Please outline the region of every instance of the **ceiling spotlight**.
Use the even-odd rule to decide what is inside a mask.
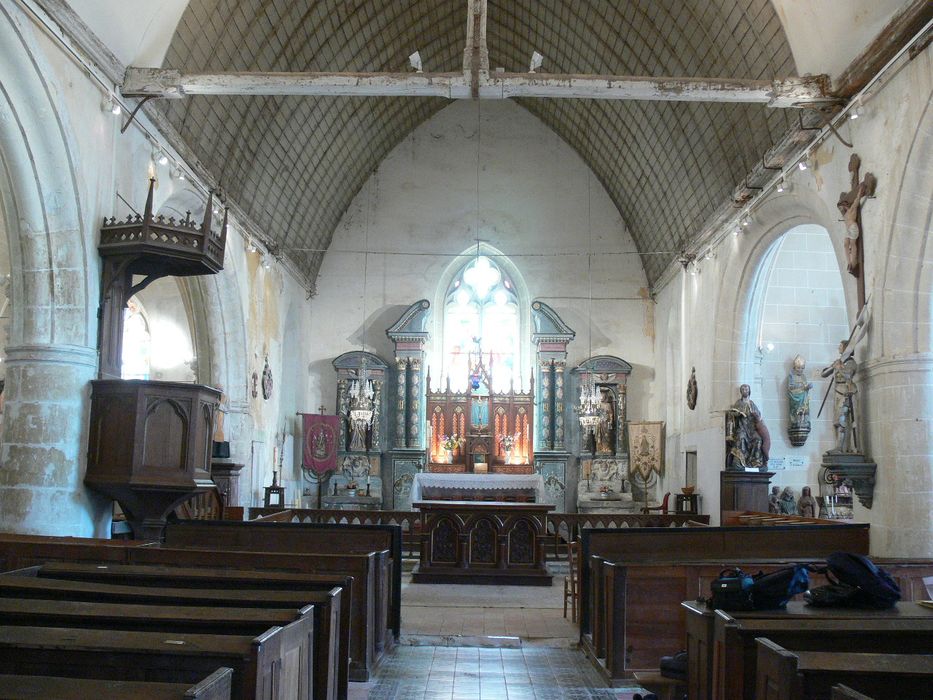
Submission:
[[[807,170],[807,166],[806,161],[802,160],[798,162],[798,166],[799,170],[803,171]]]
[[[415,51],[408,57],[409,63],[412,68],[419,73],[423,73],[423,66],[419,51]]]
[[[776,191],[779,193],[783,193],[785,190],[785,185],[783,177],[779,182],[777,186]]]
[[[182,181],[186,180],[186,176],[184,172],[181,168],[176,166],[176,168],[171,172],[171,177],[177,180]]]
[[[533,52],[530,63],[529,72],[531,73],[535,73],[537,69],[541,67],[544,59],[543,55],[536,51]]]
[[[257,252],[257,248],[253,242],[251,237],[249,237],[247,242],[246,251],[249,253],[253,253]]]
[[[705,259],[710,260],[714,258],[715,256],[714,252],[713,252],[712,248],[710,248],[706,251],[705,258]]]
[[[695,260],[692,265],[690,267],[690,272],[691,276],[696,276],[698,273],[698,266]]]
[[[744,227],[748,227],[750,225],[751,221],[749,215],[744,215],[741,221],[741,225]]]
[[[270,256],[263,256],[263,260],[262,265],[264,269],[271,269],[272,265],[271,261]]]
[[[167,156],[162,149],[157,146],[153,148],[152,155],[152,160],[160,165],[167,165],[169,160]]]
[[[849,113],[849,119],[852,120],[858,119],[862,115],[863,111],[863,106],[860,100],[855,106]]]
[[[736,226],[733,231],[733,235],[734,237],[738,237],[741,233],[741,228],[740,226]]]
[[[120,115],[122,111],[121,105],[114,99],[113,95],[110,95],[102,101],[101,108],[103,112],[109,112],[114,115]]]

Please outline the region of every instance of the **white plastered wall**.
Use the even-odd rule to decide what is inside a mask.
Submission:
[[[870,455],[879,465],[872,509],[856,503],[855,518],[872,524],[872,551],[885,556],[930,556],[933,552],[933,521],[929,506],[933,491],[933,361],[931,357],[931,295],[933,291],[933,247],[929,243],[933,184],[929,163],[933,161],[933,141],[931,52],[929,48],[866,98],[860,119],[848,121],[841,131],[862,158],[862,172],[871,171],[878,179],[877,195],[863,206],[867,290],[872,296],[872,320],[868,336],[859,347],[862,431]],[[671,318],[681,319],[682,347],[687,348],[672,372],[659,365],[658,396],[680,396],[674,406],[657,405],[657,410],[682,431],[668,431],[669,463],[682,464],[684,449],[699,449],[698,491],[702,493],[704,509],[717,519],[719,510],[719,475],[724,459],[723,412],[736,398],[738,385],[753,378],[755,369],[748,361],[749,305],[755,277],[769,247],[786,231],[800,224],[818,224],[828,230],[839,269],[844,271],[843,228],[836,205],[840,192],[849,189],[848,161],[852,151],[831,137],[815,152],[806,171],[794,170],[788,181],[792,191],[771,195],[755,210],[751,227],[737,238],[727,234],[714,249],[715,258],[701,261],[699,275],[679,273],[657,295],[657,325],[666,329]],[[690,365],[696,364],[700,399],[696,411],[688,411],[682,397]],[[843,273],[848,320],[854,319],[856,310],[854,278]],[[810,442],[799,451],[818,464],[820,441]],[[667,485],[673,489],[683,482],[682,468],[671,472],[680,480]],[[825,390],[825,383],[815,382],[817,394]],[[658,353],[667,340],[659,334]],[[764,415],[774,433],[772,416]],[[778,376],[765,378],[772,382],[784,381]]]
[[[345,351],[360,349],[365,327],[366,348],[389,360],[393,350],[384,332],[410,304],[424,297],[432,301],[450,263],[474,243],[477,220],[480,238],[509,257],[527,285],[529,298],[545,300],[578,334],[569,347],[568,365],[573,366],[591,354],[616,354],[631,363],[629,417],[635,420],[652,418],[647,409],[654,379],[653,304],[647,300],[646,281],[638,253],[616,208],[581,159],[552,132],[523,109],[508,102],[481,104],[460,102],[449,106],[413,132],[386,158],[355,199],[338,228],[322,266],[312,307],[312,351],[310,405],[334,407],[336,387],[331,360]],[[589,320],[588,239],[592,257],[592,324]],[[428,350],[435,387],[440,371],[432,342]],[[523,367],[526,385],[532,369],[526,363]]]

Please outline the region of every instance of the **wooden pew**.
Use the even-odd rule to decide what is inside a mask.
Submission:
[[[584,528],[581,537],[581,559],[583,563],[581,574],[581,635],[590,633],[590,618],[593,603],[590,598],[590,556],[597,556],[606,561],[617,563],[639,563],[648,562],[659,564],[702,560],[715,561],[752,561],[812,559],[821,559],[838,550],[868,555],[869,548],[869,526],[865,524],[835,524],[831,526],[818,525],[709,527],[705,528]]]
[[[690,617],[680,602],[709,596],[710,584],[723,569],[737,566],[748,572],[771,571],[795,563],[825,564],[823,559],[798,557],[793,560],[732,560],[624,563],[607,562],[600,557],[591,557],[589,563],[590,574],[591,630],[582,634],[581,646],[589,656],[600,660],[598,666],[609,680],[619,680],[630,676],[632,672],[656,670],[661,656],[679,649],[690,649],[696,636],[689,633]],[[922,578],[933,573],[933,561],[876,560],[900,583],[905,601],[914,595],[923,597]],[[811,574],[811,586],[819,586],[826,582],[821,575]]]
[[[0,700],[36,700],[41,699],[68,700],[86,700],[91,697],[103,700],[230,700],[233,671],[228,668],[221,668],[194,685],[152,682],[83,679],[66,677],[11,675],[0,675]]]
[[[161,548],[137,541],[100,545],[98,540],[85,540],[81,538],[53,538],[0,534],[0,562],[8,569],[18,569],[49,562],[104,562],[192,567],[208,567],[218,569],[249,569],[273,572],[289,572],[303,574],[323,585],[329,580],[335,585],[334,576],[353,578],[353,584],[347,597],[350,623],[350,680],[367,682],[380,658],[376,652],[374,625],[376,602],[376,575],[378,562],[385,560],[376,553],[355,555],[297,554],[196,549],[179,549]],[[257,581],[270,577],[272,573],[253,578]],[[156,585],[171,585],[170,581]]]
[[[401,527],[397,525],[365,525],[302,523],[291,522],[293,511],[281,511],[260,517],[277,518],[287,514],[288,521],[249,521],[245,522],[217,521],[190,521],[170,524],[166,527],[164,546],[173,548],[196,547],[202,548],[325,554],[361,554],[389,552],[388,561],[382,561],[379,568],[390,567],[388,578],[381,573],[377,578],[378,594],[376,599],[380,609],[376,611],[377,623],[377,647],[390,649],[398,639],[400,632],[402,554],[402,538]],[[393,637],[387,637],[387,630],[391,630]]]
[[[12,598],[0,599],[0,625],[6,625],[137,631],[209,635],[226,634],[255,637],[274,627],[281,627],[281,678],[280,697],[295,700],[312,700],[315,695],[314,617],[312,604],[298,609],[227,608],[185,606],[171,606]],[[322,666],[317,673],[326,674],[328,669]]]
[[[221,666],[233,669],[231,700],[279,700],[282,628],[274,627],[257,637],[229,635],[204,635],[67,628],[0,626],[0,674],[68,676],[106,680],[155,681],[173,683],[195,683]]]
[[[933,649],[933,611],[911,603],[902,603],[887,616],[877,616],[878,611],[862,611],[872,613],[863,617],[836,618],[813,615],[809,617],[794,616],[785,619],[739,618],[723,611],[716,611],[714,626],[714,653],[713,698],[731,700],[743,698],[751,700],[755,697],[757,666],[757,637],[764,637],[786,648],[796,651],[837,651],[851,653],[870,653],[882,649],[889,653],[907,654]]]
[[[341,624],[346,632],[349,623],[341,621],[341,597],[344,589],[336,587],[328,591],[230,590],[203,588],[169,588],[145,586],[131,586],[51,578],[54,572],[42,572],[42,567],[33,567],[0,577],[0,607],[9,597],[20,601],[30,599],[120,604],[121,609],[149,606],[187,606],[181,611],[198,609],[208,605],[222,618],[235,611],[240,614],[253,610],[288,608],[296,609],[309,603],[313,605],[314,627],[314,698],[328,700],[344,700],[347,696],[347,678],[348,664],[347,649],[348,635],[341,636]],[[217,633],[230,633],[222,627]],[[344,615],[350,610],[344,605]]]
[[[688,653],[688,693],[690,698],[704,700],[713,697],[713,675],[715,668],[715,631],[716,611],[709,609],[706,604],[693,601],[684,601],[681,606],[686,618],[686,643],[684,647]],[[801,620],[803,624],[810,624],[815,620],[871,619],[911,618],[928,619],[923,607],[911,602],[900,602],[894,612],[839,608],[813,608],[800,601],[790,601],[785,610],[739,611],[728,612],[729,616],[737,620],[765,620],[769,619],[786,620],[790,619]]]
[[[857,691],[871,693],[880,697],[896,697],[900,700],[928,700],[933,697],[933,654],[847,653],[816,651],[790,651],[766,638],[758,638],[757,643],[757,670],[755,699],[763,700],[830,700],[833,683],[843,680]]]
[[[872,700],[872,698],[856,691],[843,684],[836,684],[831,690],[831,700]]]

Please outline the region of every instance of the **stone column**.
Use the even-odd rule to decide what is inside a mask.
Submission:
[[[867,440],[868,455],[878,464],[872,509],[865,509],[855,498],[855,519],[871,522],[871,551],[881,556],[921,558],[933,557],[933,466],[933,356],[928,352],[869,360],[858,375],[864,389],[859,403],[864,419],[855,418],[860,440]]]
[[[90,380],[95,377],[97,366],[97,351],[87,347],[44,345],[19,345],[6,348],[6,379],[4,395],[2,466],[0,470],[0,531],[40,534],[107,537],[111,502],[85,488],[83,482],[86,467],[87,425],[86,410]]]

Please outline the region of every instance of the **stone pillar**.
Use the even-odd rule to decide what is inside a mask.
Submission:
[[[21,345],[7,347],[2,463],[0,470],[0,531],[34,534],[108,537],[111,503],[84,487],[83,480],[86,467],[86,429],[89,382],[97,372],[97,351],[87,347],[44,345]]]
[[[426,381],[425,346],[430,337],[427,328],[430,303],[426,300],[421,300],[409,306],[396,323],[385,331],[395,347],[396,390],[393,405],[396,413],[394,422],[395,430],[391,440],[390,475],[384,482],[385,500],[393,509],[410,509],[410,489],[413,475],[424,470],[426,443],[425,439]]]
[[[535,457],[535,471],[544,478],[548,501],[556,506],[558,511],[564,512],[573,501],[573,495],[567,499],[572,459],[565,446],[565,375],[568,345],[575,336],[575,332],[567,326],[552,308],[540,301],[533,301],[532,306],[533,332],[532,341],[535,346],[537,402],[534,449]]]
[[[933,355],[927,352],[897,357],[884,357],[868,361],[859,374],[859,380],[864,388],[859,405],[865,417],[856,423],[860,441],[867,438],[868,454],[878,464],[872,509],[866,509],[855,499],[855,520],[871,522],[871,551],[882,557],[933,558],[933,466]]]

